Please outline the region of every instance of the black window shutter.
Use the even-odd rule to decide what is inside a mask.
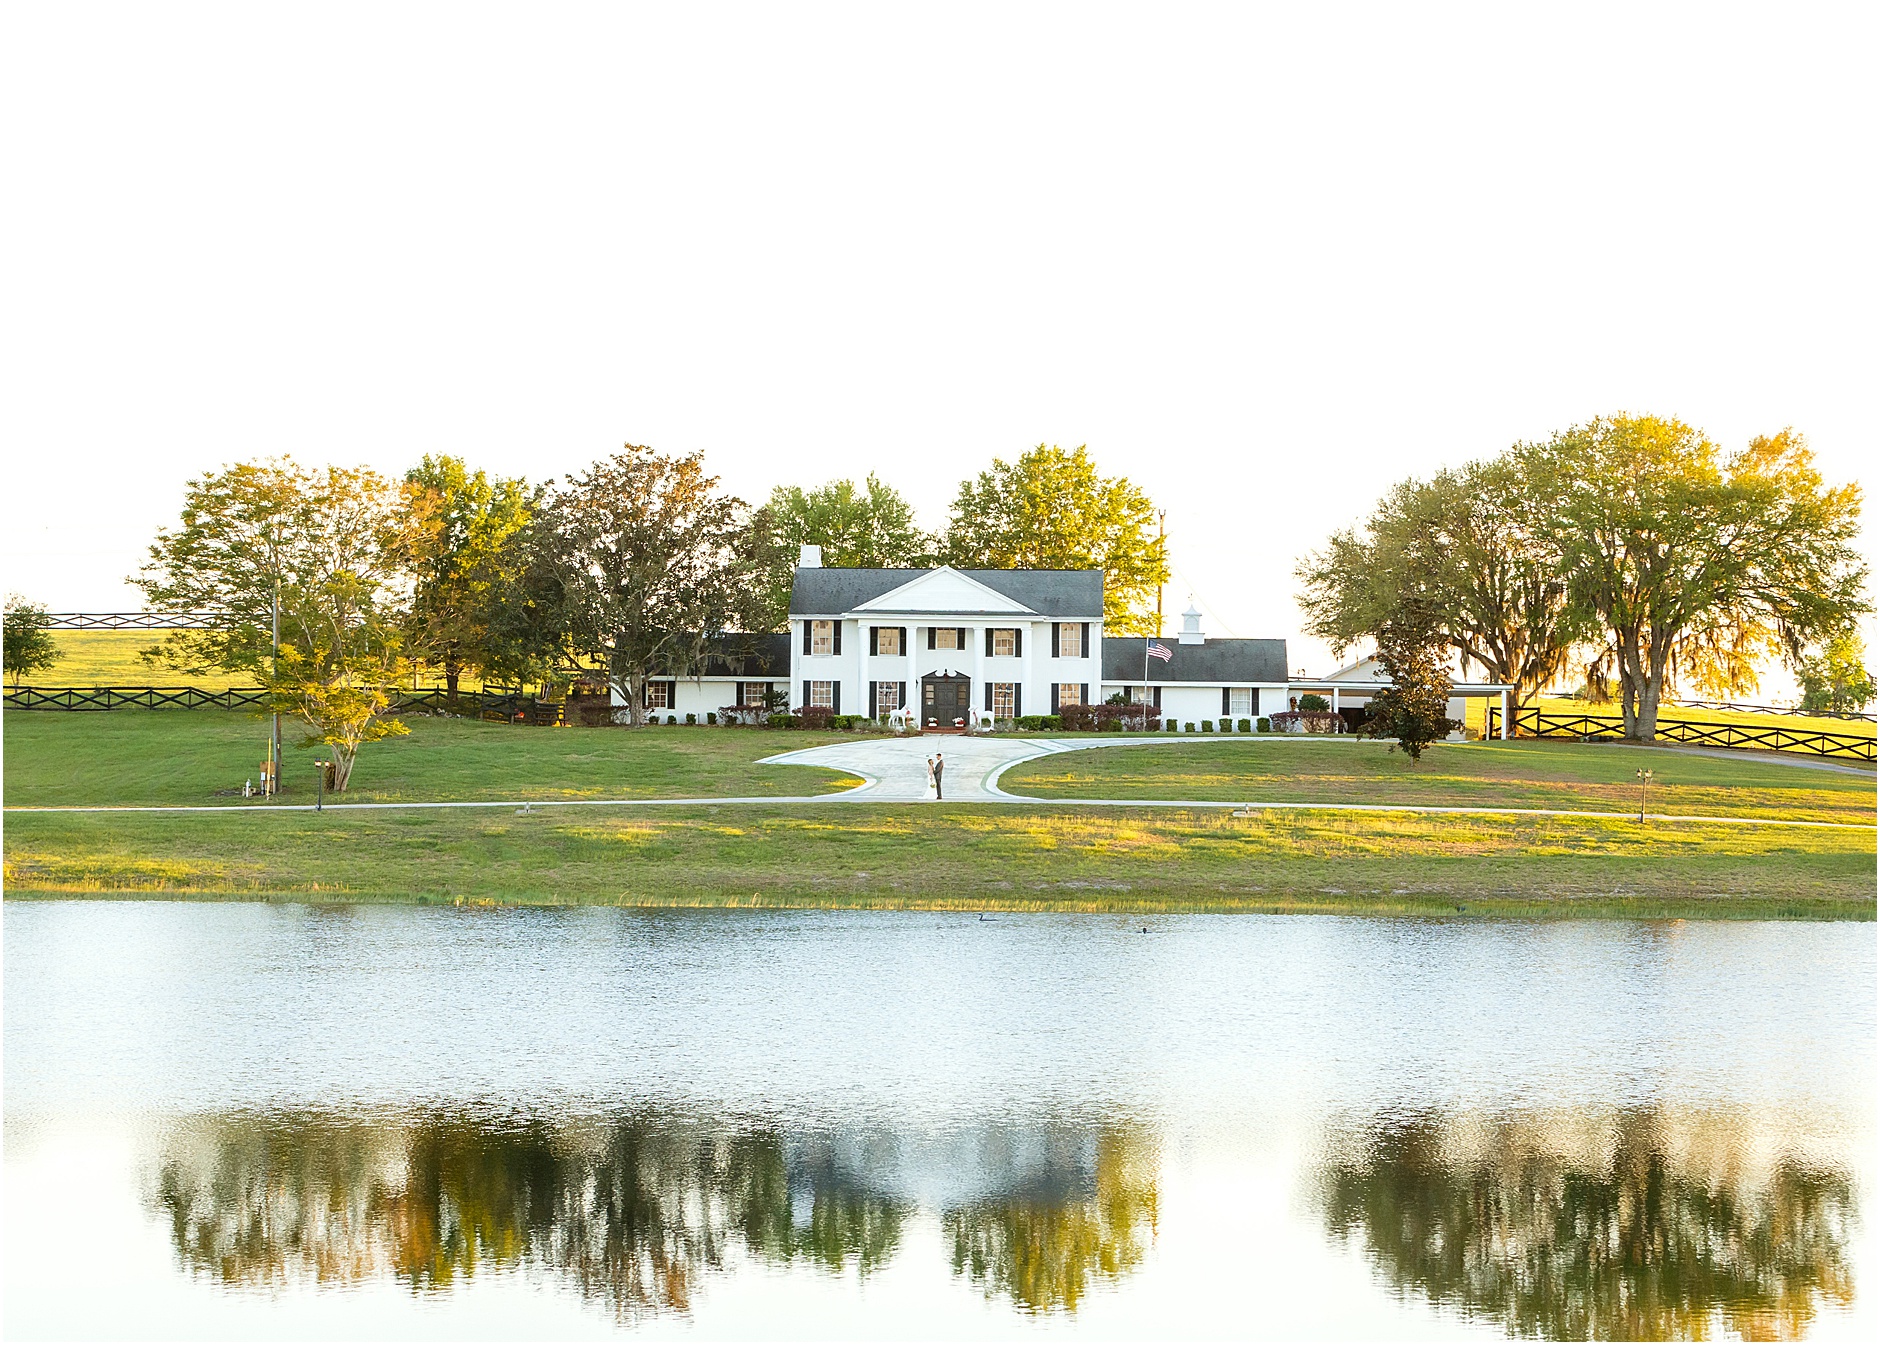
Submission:
[[[1223,686],[1221,694],[1221,713],[1225,715],[1229,714],[1231,709],[1230,704],[1230,689]]]
[[[1080,684],[1080,703],[1087,705],[1090,704],[1089,684]]]
[[[993,684],[989,681],[985,683],[985,709],[989,712],[993,710]]]
[[[907,683],[904,681],[898,683],[898,700],[901,707],[907,706]]]
[[[1015,718],[1023,713],[1022,702],[1022,684],[1015,684],[1013,690],[1013,714]]]
[[[879,712],[878,681],[869,681],[868,686],[866,712],[871,717],[877,716]]]
[[[841,652],[842,621],[836,621],[832,623],[832,653],[838,656]]]
[[[1162,709],[1162,689],[1159,685],[1152,689],[1154,707],[1159,711]]]
[[[993,649],[994,633],[993,628],[988,627],[985,631],[985,654],[989,657],[993,655]]]
[[[1050,713],[1057,714],[1060,709],[1060,685],[1056,683],[1051,683],[1051,709]]]
[[[937,649],[936,640],[936,627],[927,627],[928,633],[927,649],[932,650]]]
[[[1022,645],[1022,628],[1015,628],[1013,631],[1013,652],[1014,656],[1022,656],[1023,652]]]
[[[840,692],[841,682],[838,680],[832,683],[832,700],[831,707],[832,713],[841,714],[840,699]]]
[[[904,656],[908,655],[912,652],[908,637],[908,628],[899,628],[899,653]]]
[[[871,626],[869,630],[869,652],[871,656],[879,655],[879,640],[880,628]]]
[[[809,706],[811,701],[811,683],[808,679],[803,682],[803,695],[801,704],[805,707]]]
[[[813,622],[805,620],[803,624],[803,652],[806,656],[811,653]]]
[[[1090,623],[1086,622],[1081,624],[1080,645],[1080,657],[1091,657],[1090,642]]]
[[[969,639],[970,633],[968,628],[957,628],[956,647],[963,652],[969,648]]]
[[[1051,626],[1051,658],[1060,658],[1060,641],[1061,629],[1059,623],[1053,622]],[[1053,712],[1056,708],[1054,703]]]

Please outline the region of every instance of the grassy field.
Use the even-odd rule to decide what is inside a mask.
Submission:
[[[1874,823],[1876,777],[1804,768],[1750,756],[1729,759],[1616,745],[1526,740],[1432,745],[1418,764],[1383,743],[1294,739],[1284,741],[1184,741],[1140,748],[1095,749],[1039,759],[1011,768],[999,780],[1006,792],[1042,798],[1074,798],[1435,804],[1625,811],[1639,807],[1638,768],[1653,769],[1648,811],[1706,816],[1776,816],[1800,820]]]
[[[411,716],[411,735],[370,744],[360,753],[347,801],[372,802],[730,796],[823,793],[860,783],[839,772],[814,767],[754,765],[761,756],[815,745],[830,738],[801,732],[722,728],[544,729],[462,719]],[[219,791],[239,791],[244,779],[257,779],[266,748],[268,721],[242,712],[158,710],[86,713],[9,711],[5,715],[5,802],[10,805],[203,804],[228,801]],[[299,733],[283,722],[285,803],[307,803],[315,792],[314,751],[293,747]]]
[[[1659,779],[1652,810],[1795,816],[1863,823],[1845,831],[1522,817],[1290,812],[1237,819],[1224,810],[1037,805],[763,804],[388,813],[303,813],[256,807],[235,813],[149,814],[8,813],[4,822],[7,897],[113,896],[350,901],[947,907],[1151,911],[1222,910],[1408,914],[1873,918],[1875,849],[1873,780],[1746,759],[1721,760],[1612,746],[1533,742],[1434,748],[1420,768],[1372,743],[1174,742],[1060,755],[1013,769],[1002,782],[1015,792],[1080,796],[1632,807],[1636,763],[1648,759]],[[836,771],[754,765],[756,757],[829,740],[809,733],[719,729],[555,730],[420,717],[411,736],[368,748],[348,799],[363,801],[634,798],[818,793],[851,783]],[[7,804],[211,803],[255,768],[266,732],[262,720],[233,711],[5,714]],[[290,801],[308,802],[309,753],[290,755]]]
[[[536,812],[272,813],[177,815],[9,814],[4,877],[9,897],[90,895],[463,903],[612,903],[642,905],[849,906],[1157,911],[1191,910],[1408,914],[1872,919],[1874,911],[1874,843],[1872,833],[1522,818],[1277,814],[1240,820],[1221,810],[1069,810],[1058,807],[750,805]]]
[[[1876,725],[1872,721],[1734,711],[1709,710],[1666,705],[1660,708],[1660,723],[1686,722],[1710,724],[1728,724],[1758,728],[1781,728],[1797,733],[1819,731],[1872,738],[1876,736]],[[1572,715],[1617,716],[1620,708],[1615,704],[1602,705],[1556,697],[1542,697],[1536,703],[1542,713],[1549,715]],[[1489,702],[1481,698],[1466,701],[1465,725],[1478,733],[1482,732]]]

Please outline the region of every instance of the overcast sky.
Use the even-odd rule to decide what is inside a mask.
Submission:
[[[0,34],[0,135],[5,137],[5,586],[60,610],[136,607],[124,580],[196,471],[273,453],[401,471],[428,451],[539,480],[569,472],[629,441],[704,454],[729,487],[755,501],[776,484],[880,473],[938,527],[960,479],[1039,442],[1088,446],[1103,467],[1139,481],[1169,514],[1177,611],[1195,594],[1211,633],[1292,638],[1293,664],[1324,672],[1328,655],[1299,636],[1292,566],[1391,484],[1617,409],[1681,416],[1727,447],[1791,424],[1807,435],[1831,479],[1861,478],[1880,439],[1874,189],[1880,107],[1875,7],[1771,7],[1729,18],[1717,7],[979,6],[192,6],[9,5]]]

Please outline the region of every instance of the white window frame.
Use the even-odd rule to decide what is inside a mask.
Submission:
[[[992,713],[995,719],[1010,719],[1015,716],[1016,698],[1016,683],[996,682],[992,684]]]
[[[881,656],[901,656],[905,651],[900,647],[901,632],[899,627],[878,627],[876,637],[877,654]],[[889,648],[891,642],[893,647]]]
[[[820,707],[833,709],[835,704],[835,687],[837,683],[833,680],[811,680],[809,703],[810,707]]]
[[[881,681],[876,684],[876,701],[874,713],[877,718],[893,713],[902,708],[900,702],[900,683],[895,681]]]
[[[1060,707],[1082,705],[1081,683],[1059,683],[1058,688],[1058,703]]]
[[[937,650],[957,651],[960,647],[958,628],[954,627],[936,627],[934,631],[934,645]]]
[[[1251,717],[1253,708],[1253,694],[1250,688],[1229,688],[1229,714],[1237,718]]]
[[[992,632],[992,657],[1016,657],[1017,631],[1011,628],[994,628]]]
[[[667,680],[653,679],[647,683],[647,708],[669,710],[673,708],[671,693],[673,689]]]
[[[1083,649],[1082,623],[1074,622],[1059,622],[1058,649],[1060,658],[1084,658],[1087,652]]]
[[[810,653],[814,656],[831,656],[834,652],[834,636],[835,622],[826,620],[811,621],[811,642]]]
[[[763,705],[768,683],[745,681],[738,684],[739,704],[759,706]]]

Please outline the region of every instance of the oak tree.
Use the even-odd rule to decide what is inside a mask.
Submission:
[[[744,502],[719,490],[718,478],[706,474],[701,454],[670,456],[632,444],[563,482],[544,503],[534,535],[543,560],[531,575],[532,599],[550,627],[565,622],[572,659],[603,673],[627,701],[634,723],[643,722],[647,681],[653,673],[682,676],[698,666],[708,645],[747,622],[758,604],[761,586],[750,567],[750,522]]]

